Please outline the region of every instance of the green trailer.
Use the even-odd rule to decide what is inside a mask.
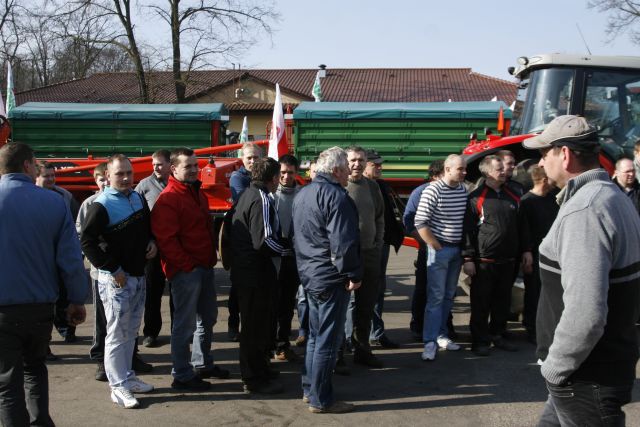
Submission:
[[[510,120],[512,111],[502,102],[397,103],[379,103],[303,102],[293,111],[294,127],[293,133],[295,154],[303,162],[315,159],[321,151],[333,146],[357,145],[376,150],[385,160],[383,177],[389,180],[414,184],[426,178],[428,165],[435,159],[442,159],[452,153],[460,153],[469,142],[470,135],[475,132],[483,139],[486,127],[494,133],[498,133],[498,121],[501,108],[506,121]]]
[[[222,104],[97,104],[28,102],[12,110],[9,115],[12,131],[12,140],[29,144],[40,158],[72,158],[107,157],[115,153],[121,153],[132,156],[148,155],[159,149],[170,149],[180,146],[187,146],[195,149],[221,145],[225,144],[226,126],[229,119],[227,108]]]

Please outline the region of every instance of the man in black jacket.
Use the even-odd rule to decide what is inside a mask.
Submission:
[[[478,356],[488,356],[491,342],[497,348],[514,352],[518,348],[504,339],[510,308],[513,273],[521,252],[518,223],[518,207],[521,199],[505,184],[506,180],[503,163],[499,157],[490,154],[481,161],[479,168],[485,179],[483,183],[470,194],[466,220],[466,244],[463,252],[465,273],[472,277],[471,292],[471,311],[470,328],[472,336],[472,349]],[[528,267],[532,263],[530,248],[526,248],[522,263]]]
[[[139,403],[132,393],[145,393],[153,390],[153,386],[140,381],[132,369],[132,356],[143,314],[145,297],[145,281],[144,272],[146,261],[156,255],[157,249],[151,235],[150,212],[145,200],[141,195],[132,190],[133,180],[132,164],[126,156],[119,154],[109,158],[106,175],[110,183],[89,207],[81,232],[82,249],[89,262],[99,270],[98,286],[107,321],[107,331],[104,360],[105,368],[111,390],[111,398],[113,402],[126,409],[138,407]]]
[[[231,273],[231,279],[238,292],[238,297],[242,322],[240,334],[240,369],[245,392],[250,393],[277,394],[283,391],[282,385],[273,381],[276,372],[270,369],[267,356],[272,340],[271,330],[274,313],[273,301],[277,290],[277,271],[280,266],[280,257],[292,255],[291,245],[281,237],[277,214],[270,194],[276,190],[280,177],[280,163],[270,158],[262,158],[255,162],[251,171],[252,181],[250,185],[242,194],[236,205],[232,221],[232,247],[233,255]]]
[[[374,309],[370,337],[370,341],[372,345],[378,345],[387,349],[399,348],[398,344],[389,339],[385,333],[385,327],[382,316],[384,308],[384,300],[386,289],[386,274],[391,245],[397,253],[403,242],[404,238],[404,228],[401,222],[397,220],[398,215],[396,203],[397,198],[387,183],[381,179],[383,159],[375,150],[367,150],[366,154],[367,160],[364,172],[365,177],[375,181],[379,186],[382,196],[384,204],[384,231],[383,244],[381,252],[379,279],[379,287],[377,299]]]
[[[313,413],[341,413],[353,410],[353,405],[334,400],[331,376],[334,368],[338,350],[344,338],[344,327],[350,292],[360,287],[362,272],[359,243],[358,214],[357,208],[345,190],[350,172],[345,151],[337,146],[321,152],[316,165],[317,175],[310,184],[302,188],[294,200],[293,217],[295,252],[299,275],[308,299],[309,313],[309,328],[305,361],[302,373],[303,401],[309,403],[309,411]]]

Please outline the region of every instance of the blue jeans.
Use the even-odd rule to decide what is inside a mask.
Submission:
[[[625,426],[625,413],[620,408],[631,401],[632,384],[625,386],[606,386],[588,382],[573,382],[564,386],[560,386],[547,383],[547,388],[549,392],[548,398],[538,424],[539,427],[560,426]]]
[[[390,244],[384,244],[381,251],[378,297],[374,309],[370,336],[370,340],[378,340],[385,334],[385,327],[382,315],[384,308],[384,300],[386,288],[386,274],[390,251]]]
[[[297,308],[298,318],[300,326],[298,333],[299,336],[307,337],[308,333],[309,324],[308,304],[306,294],[302,285],[299,285],[298,289],[297,298]]]
[[[127,276],[125,285],[121,288],[117,286],[114,277],[109,272],[99,271],[98,284],[100,298],[103,304],[106,318],[106,335],[104,349],[104,361],[105,371],[111,387],[126,386],[128,379],[135,376],[132,367],[132,358],[139,328],[143,317],[145,297],[145,277]]]
[[[309,397],[311,407],[324,408],[331,406],[334,402],[332,382],[332,375],[335,365],[338,350],[342,343],[346,312],[350,293],[341,285],[319,295],[307,294],[309,309],[309,332],[304,364],[302,371],[302,382],[303,394]]]
[[[443,246],[441,250],[437,251],[430,247],[427,248],[427,302],[425,310],[423,333],[423,343],[434,342],[440,337],[448,337],[447,322],[448,315],[452,307],[455,295],[462,262],[460,246]]]
[[[203,368],[213,366],[213,358],[211,354],[212,334],[213,327],[217,319],[217,299],[214,280],[214,270],[210,268],[197,267],[192,272],[179,272],[171,280],[171,295],[173,299],[174,311],[171,340],[172,374],[178,381],[188,381],[195,376],[193,368]],[[191,342],[192,350],[190,358],[189,346]]]

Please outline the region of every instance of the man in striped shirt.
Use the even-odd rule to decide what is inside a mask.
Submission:
[[[427,246],[427,304],[425,310],[423,333],[424,349],[421,359],[430,361],[434,360],[438,347],[445,350],[459,350],[460,346],[449,339],[447,328],[447,316],[452,307],[461,266],[461,244],[463,233],[463,225],[468,196],[463,184],[466,173],[466,162],[460,155],[449,155],[445,161],[443,177],[425,188],[421,196],[415,219],[415,225],[418,233]]]

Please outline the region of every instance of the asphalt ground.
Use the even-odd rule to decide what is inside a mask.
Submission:
[[[168,297],[163,298],[163,324],[160,347],[150,349],[140,346],[142,358],[155,366],[153,372],[139,377],[157,387],[152,394],[138,395],[142,408],[131,410],[118,409],[110,400],[108,384],[94,380],[95,364],[88,357],[93,327],[91,302],[87,304],[88,320],[77,329],[78,342],[66,345],[54,331],[52,350],[61,360],[49,364],[50,394],[50,411],[57,426],[157,426],[252,425],[297,426],[324,425],[413,426],[419,425],[464,426],[534,426],[546,399],[546,390],[536,362],[533,345],[526,342],[524,331],[519,323],[511,322],[508,327],[516,336],[520,351],[512,353],[496,350],[487,358],[476,357],[470,350],[470,339],[468,331],[469,299],[463,286],[459,287],[454,310],[454,322],[464,348],[457,352],[439,352],[435,362],[423,362],[420,358],[422,344],[413,341],[408,329],[410,317],[410,301],[414,280],[415,249],[402,248],[399,255],[391,254],[388,271],[388,287],[392,294],[386,298],[384,318],[388,336],[402,345],[398,350],[373,350],[385,365],[385,369],[371,370],[352,363],[351,356],[346,357],[352,373],[348,377],[334,376],[334,387],[337,398],[356,404],[356,412],[341,415],[311,414],[301,400],[300,375],[301,362],[273,362],[281,372],[280,380],[285,386],[285,394],[265,398],[243,395],[238,366],[238,344],[227,341],[227,314],[226,303],[229,287],[228,273],[216,267],[219,310],[218,322],[215,326],[213,352],[217,364],[231,371],[232,375],[228,380],[214,380],[210,391],[203,393],[178,393],[171,390]],[[624,407],[628,426],[640,426],[640,381],[636,380],[633,402]],[[302,349],[296,348],[297,353],[302,356]]]

